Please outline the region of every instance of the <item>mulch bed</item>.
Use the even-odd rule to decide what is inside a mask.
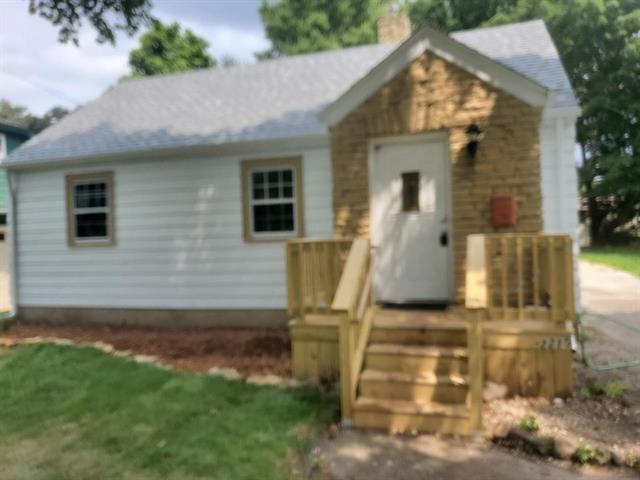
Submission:
[[[0,333],[0,337],[19,339],[39,336],[62,338],[80,342],[92,342],[101,341],[112,345],[117,350],[129,350],[136,354],[153,355],[181,370],[200,372],[206,372],[213,367],[234,368],[244,375],[257,374],[273,374],[285,377],[291,376],[291,347],[288,329],[179,328],[154,328],[140,327],[77,325],[32,325],[14,324],[6,331]]]

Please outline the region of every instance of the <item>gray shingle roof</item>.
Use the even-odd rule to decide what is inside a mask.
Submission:
[[[530,78],[550,90],[555,92],[554,107],[574,107],[578,105],[565,70],[561,62],[558,52],[545,24],[541,19],[531,21],[494,27],[455,32],[451,33],[451,37],[484,55],[493,59]]]
[[[315,115],[339,96],[396,48],[397,44],[380,44],[284,58],[255,64],[124,81],[110,89],[101,96],[25,143],[2,163],[13,164],[96,156],[198,145],[213,145],[234,142],[265,140],[324,134],[326,129]],[[576,105],[572,91],[556,50],[543,22],[534,21],[491,28],[452,33],[455,39],[529,77],[546,87],[561,92],[555,106]]]

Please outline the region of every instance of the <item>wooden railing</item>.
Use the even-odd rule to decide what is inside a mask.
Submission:
[[[479,432],[482,428],[482,413],[484,378],[483,334],[482,327],[482,315],[480,311],[469,310],[467,321],[467,342],[468,372],[469,392],[467,398],[467,403],[470,413],[471,428]]]
[[[330,313],[332,304],[352,242],[351,240],[314,240],[300,239],[287,241],[286,249],[288,308],[288,314],[290,318],[296,318],[300,321],[304,321],[305,314],[312,313]]]
[[[468,308],[483,309],[487,311],[489,318],[499,318],[504,320],[523,319],[538,319],[562,322],[575,319],[573,248],[571,237],[566,235],[530,234],[490,234],[488,235],[469,235],[467,242],[467,263],[466,304]]]
[[[349,421],[352,415],[352,409],[356,398],[358,378],[363,365],[365,352],[371,330],[373,313],[370,307],[373,303],[370,264],[370,246],[368,240],[359,238],[353,241],[332,305],[332,311],[339,315],[339,332],[341,408],[343,421]]]

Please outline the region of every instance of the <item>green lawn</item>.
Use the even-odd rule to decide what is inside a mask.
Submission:
[[[304,389],[281,390],[271,387],[258,387],[217,378],[167,371],[107,355],[92,349],[41,344],[0,351],[0,479],[22,480],[66,479],[241,479],[262,480],[295,478],[289,470],[297,453],[306,448],[313,435],[334,418],[336,402],[315,391]]]
[[[584,249],[581,254],[582,258],[591,261],[607,265],[618,269],[627,271],[636,275],[640,276],[640,250],[628,249],[617,247],[596,247]]]

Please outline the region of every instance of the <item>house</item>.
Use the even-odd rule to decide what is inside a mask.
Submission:
[[[4,312],[10,310],[9,283],[9,275],[7,257],[7,250],[5,240],[7,220],[7,207],[9,194],[5,172],[0,170],[0,311]],[[31,137],[31,132],[23,127],[6,122],[0,121],[0,161],[4,160],[6,156]]]
[[[574,149],[575,121],[580,111],[555,47],[543,22],[535,21],[445,34],[426,27],[410,35],[407,17],[391,12],[379,23],[379,44],[278,59],[255,64],[124,81],[23,145],[4,161],[12,188],[14,301],[21,321],[103,322],[112,324],[282,326],[292,317],[295,375],[310,378],[341,373],[343,416],[361,425],[407,427],[418,423],[419,429],[464,432],[477,423],[466,406],[426,411],[411,404],[416,384],[434,401],[434,378],[444,390],[443,398],[457,401],[470,394],[470,405],[478,405],[478,375],[503,380],[522,394],[566,395],[570,388],[571,357],[565,342],[570,334],[563,323],[575,314],[572,241],[578,230]],[[438,357],[429,380],[362,371],[371,340],[394,337],[377,354],[386,365],[395,354]],[[447,304],[453,307],[443,313],[377,309],[374,304]],[[405,348],[428,331],[439,341],[436,349]],[[457,368],[475,381],[441,380],[440,368]],[[495,319],[498,311],[501,320],[486,327],[483,345],[478,318]],[[427,317],[452,317],[462,315],[437,328]],[[467,311],[483,311],[467,322]],[[514,360],[521,368],[508,378]]]

